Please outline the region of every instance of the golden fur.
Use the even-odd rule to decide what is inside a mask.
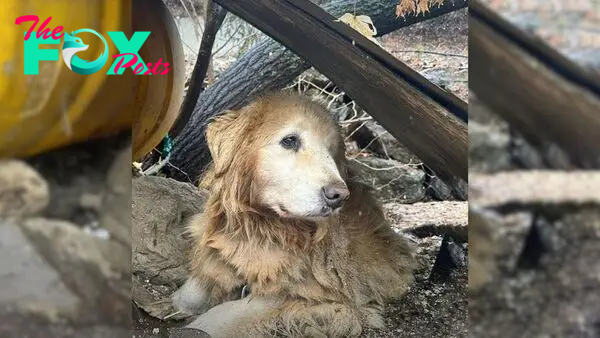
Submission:
[[[232,327],[225,333],[210,333],[214,336],[261,337],[278,334],[291,337],[339,337],[358,336],[365,325],[379,327],[383,325],[381,313],[385,301],[403,296],[412,280],[413,257],[407,242],[391,229],[378,205],[365,186],[358,183],[347,169],[343,142],[339,128],[323,107],[302,97],[290,94],[273,94],[262,98],[238,111],[229,111],[208,126],[207,139],[214,162],[205,174],[201,186],[210,191],[204,210],[189,226],[196,242],[191,254],[191,273],[192,287],[202,291],[202,303],[194,311],[201,313],[222,303],[240,298],[240,288],[246,284],[251,286],[251,296],[245,302],[268,300],[274,306],[262,312],[253,310],[249,318],[232,318]],[[281,128],[292,120],[299,121],[301,128],[309,128],[312,135],[325,144],[351,194],[339,213],[323,218],[282,217],[261,202],[259,194],[268,180],[258,174],[263,168],[258,168],[260,148]],[[297,167],[309,162],[311,154],[304,154],[308,159],[295,159]],[[175,303],[185,301],[186,293],[182,291],[175,299]],[[299,168],[311,176],[311,167]]]

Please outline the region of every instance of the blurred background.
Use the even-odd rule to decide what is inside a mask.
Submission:
[[[481,62],[472,68],[470,75],[469,128],[469,239],[470,249],[469,272],[469,337],[596,337],[600,335],[600,196],[600,167],[596,159],[600,159],[600,134],[596,129],[600,120],[600,98],[598,94],[600,50],[600,2],[591,0],[573,1],[541,1],[483,0],[476,3],[498,17],[493,23],[501,21],[517,30],[503,30],[489,23],[491,16],[479,11],[470,19],[471,64],[484,55],[501,55],[487,63]],[[493,43],[504,51],[500,53],[493,52]],[[522,36],[532,38],[523,42]]]
[[[169,33],[169,16],[160,2],[149,2],[142,7],[128,0],[68,1],[7,0],[0,3],[0,26],[3,33],[0,51],[0,337],[131,337],[131,166],[133,149],[153,148],[161,139],[178,112],[169,110],[169,103],[178,107],[181,95],[183,67],[178,62],[181,46],[161,38]],[[22,15],[39,16],[38,28],[47,18],[53,17],[46,27],[51,31],[59,25],[69,32],[85,28],[92,29],[104,36],[108,44],[110,58],[99,72],[88,75],[80,75],[70,70],[59,56],[58,61],[40,61],[39,75],[24,75],[24,34],[34,22],[15,25],[15,20]],[[131,72],[110,76],[106,75],[118,49],[108,36],[107,31],[120,31],[130,38],[133,30],[151,31],[153,37],[145,42],[139,52],[146,62],[157,62],[159,57],[173,65],[175,70],[166,75],[150,77],[134,76]],[[90,48],[77,55],[86,60],[97,59],[103,48],[97,36],[82,32],[79,36]],[[57,49],[60,55],[61,44],[41,45],[42,49]],[[143,130],[132,138],[133,125]]]

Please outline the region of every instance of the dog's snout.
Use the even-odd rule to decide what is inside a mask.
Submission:
[[[350,193],[346,185],[342,183],[333,183],[335,184],[330,184],[322,188],[322,194],[327,205],[334,209],[340,207],[342,204],[348,197]]]

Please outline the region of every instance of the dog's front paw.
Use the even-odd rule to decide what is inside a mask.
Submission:
[[[177,311],[188,314],[196,315],[204,313],[209,309],[208,298],[208,294],[197,281],[190,277],[185,283],[185,284],[174,293],[171,298],[173,304]]]

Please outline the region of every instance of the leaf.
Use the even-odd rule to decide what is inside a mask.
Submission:
[[[340,21],[345,23],[381,47],[380,43],[373,37],[378,33],[370,17],[365,15],[356,16],[350,13],[346,13],[340,17],[336,22],[340,22]]]
[[[408,14],[413,14],[417,15],[421,13],[425,14],[430,11],[430,8],[437,5],[438,7],[442,6],[445,0],[400,0],[399,4],[396,7],[396,17],[402,16],[403,18]]]
[[[436,7],[440,7],[444,4],[444,0],[430,0],[430,6],[432,7],[436,5],[438,6]]]
[[[423,15],[428,12],[429,12],[429,1],[431,0],[418,0],[417,3],[417,8],[416,15],[423,13]]]
[[[402,17],[404,18],[406,14],[411,14],[416,13],[416,9],[417,11],[415,0],[400,0],[400,2],[396,7],[396,17]]]

